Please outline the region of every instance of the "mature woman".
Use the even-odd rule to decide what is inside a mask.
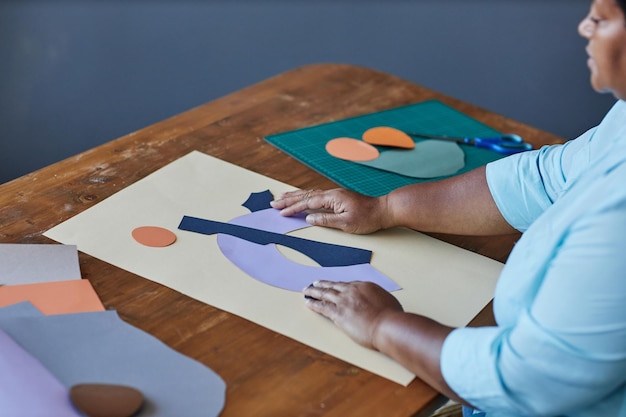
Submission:
[[[328,317],[357,342],[394,358],[445,395],[491,416],[626,416],[626,101],[626,0],[594,0],[588,16],[579,24],[579,34],[588,40],[587,50],[592,86],[596,91],[612,93],[618,100],[601,124],[568,143],[511,156],[455,178],[404,187],[375,199],[344,190],[290,192],[272,203],[286,217],[308,209],[320,211],[307,216],[307,222],[355,233],[369,233],[388,227],[403,226],[423,231],[478,235],[506,234],[516,229],[523,232],[503,270],[496,289],[494,308],[497,327],[451,329],[422,316],[404,312],[395,298],[373,284],[319,281],[305,291],[309,309]]]

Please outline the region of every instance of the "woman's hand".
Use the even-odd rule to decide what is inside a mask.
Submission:
[[[338,327],[359,344],[370,349],[377,349],[376,342],[376,334],[379,324],[390,314],[403,311],[401,305],[392,295],[376,284],[369,282],[352,282],[348,283],[342,282],[318,281],[305,289],[303,293],[307,296],[306,307],[332,320]]]
[[[369,197],[343,189],[334,189],[327,191],[314,190],[304,191],[296,191],[285,193],[271,203],[272,207],[281,210],[281,215],[290,216],[305,211],[310,211],[305,220],[312,225],[334,228],[350,233],[359,234],[368,234],[386,227],[386,197]]]
[[[448,397],[457,401],[463,401],[447,384],[441,373],[440,363],[442,346],[447,336],[453,329],[420,315],[404,312],[399,302],[389,293],[374,283],[368,282],[341,282],[319,281],[303,290],[308,308],[332,320],[339,328],[356,342],[364,347],[377,350],[395,360]]]

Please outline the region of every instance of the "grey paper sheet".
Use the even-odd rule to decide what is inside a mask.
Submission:
[[[24,302],[10,307],[0,309],[0,328],[43,364],[63,384],[68,387],[78,383],[109,383],[133,386],[144,393],[146,403],[139,416],[143,417],[196,416],[217,416],[223,408],[225,399],[225,384],[218,375],[204,365],[173,350],[154,337],[122,321],[115,311],[48,316],[43,316],[31,311]]]
[[[78,279],[82,279],[79,266],[77,245],[43,244],[14,244],[2,243],[0,247],[0,284],[9,285]]]

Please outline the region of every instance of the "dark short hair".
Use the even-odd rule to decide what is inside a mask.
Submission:
[[[622,11],[626,16],[626,0],[617,0],[617,2],[619,6],[622,10]]]

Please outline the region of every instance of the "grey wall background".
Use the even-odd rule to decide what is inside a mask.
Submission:
[[[0,0],[0,182],[6,181],[297,66],[320,62],[351,63],[385,71],[571,139],[597,123],[615,99],[594,93],[589,86],[584,41],[576,32],[577,23],[587,12],[590,0],[184,0],[136,1],[74,0]]]

